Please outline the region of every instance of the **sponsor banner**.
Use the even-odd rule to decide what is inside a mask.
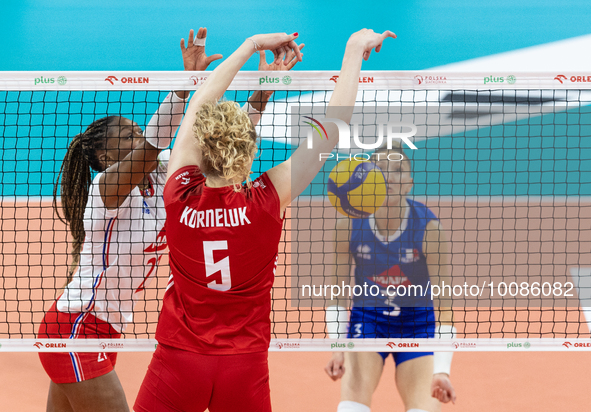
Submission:
[[[489,339],[450,339],[446,338],[420,339],[322,339],[272,339],[269,350],[277,352],[286,351],[304,351],[323,352],[344,351],[407,352],[432,352],[436,351],[451,352],[465,352],[488,351],[500,352],[509,351],[523,352],[534,351],[591,351],[591,339],[542,338],[522,339],[501,338]],[[158,343],[153,339],[42,339],[0,339],[0,352],[153,352]]]
[[[156,339],[53,339],[0,339],[0,352],[151,352],[155,350],[157,343]]]
[[[359,76],[358,85],[360,90],[460,90],[533,89],[591,89],[591,73],[511,72],[507,73],[475,72],[405,71],[362,71]],[[61,72],[24,72],[6,71],[0,73],[0,90],[178,90],[194,90],[204,83],[211,72],[162,71],[158,72],[128,72],[114,71],[80,72],[67,71]],[[330,71],[246,71],[238,73],[228,90],[333,90],[339,80],[339,73]]]

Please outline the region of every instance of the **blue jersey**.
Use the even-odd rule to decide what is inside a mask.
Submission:
[[[422,249],[426,226],[429,221],[438,219],[434,213],[424,205],[411,199],[407,199],[408,204],[407,215],[403,220],[400,228],[394,239],[383,241],[376,236],[377,230],[374,216],[362,219],[353,219],[350,241],[350,250],[355,260],[355,283],[362,286],[367,285],[364,293],[353,297],[353,306],[367,310],[375,310],[381,315],[400,316],[401,320],[414,313],[416,308],[432,308],[432,303],[427,290],[430,280],[425,256]],[[395,286],[403,285],[407,291],[410,285],[416,286],[412,293],[418,297],[388,296],[387,289],[391,284],[390,292]],[[373,297],[378,288],[380,293]]]

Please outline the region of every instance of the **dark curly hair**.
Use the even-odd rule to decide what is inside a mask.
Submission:
[[[103,171],[104,167],[97,155],[97,151],[106,149],[108,127],[118,124],[120,117],[116,116],[109,116],[97,120],[90,124],[84,132],[75,136],[69,146],[54,186],[53,199],[53,207],[60,221],[69,225],[73,240],[71,254],[72,259],[66,280],[69,284],[79,263],[81,250],[85,237],[85,233],[83,220],[85,208],[88,200],[90,186],[92,182],[92,170],[99,172]],[[61,208],[63,212],[62,218],[57,203],[58,187],[61,187]]]

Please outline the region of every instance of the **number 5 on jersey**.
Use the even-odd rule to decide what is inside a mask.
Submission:
[[[231,287],[231,281],[229,261],[229,257],[227,256],[217,262],[214,262],[213,252],[217,250],[228,250],[227,241],[205,241],[203,242],[206,277],[209,277],[221,271],[221,283],[218,283],[215,279],[208,283],[209,288],[220,291],[228,291]]]

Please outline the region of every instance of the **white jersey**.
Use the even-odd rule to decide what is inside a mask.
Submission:
[[[102,173],[95,176],[90,189],[89,198],[84,217],[84,225],[86,236],[80,258],[80,266],[58,301],[57,309],[62,312],[91,312],[94,316],[111,324],[116,331],[122,332],[133,319],[133,307],[140,293],[149,284],[156,274],[158,264],[167,247],[164,226],[166,214],[162,197],[166,176],[169,151],[160,153],[158,169],[148,175],[153,191],[152,196],[144,196],[136,186],[118,209],[107,210],[100,195],[98,183]]]
[[[156,275],[158,264],[167,247],[164,226],[166,215],[163,199],[163,191],[166,179],[170,150],[160,152],[157,169],[147,176],[152,188],[142,193],[137,186],[131,192],[119,208],[111,210],[106,209],[99,192],[99,180],[103,173],[99,173],[93,180],[89,192],[89,197],[84,216],[85,240],[81,254],[79,267],[57,303],[57,310],[63,312],[90,312],[96,317],[111,324],[116,331],[123,332],[128,324],[133,321],[133,308],[138,297]],[[184,108],[184,101],[169,95],[146,129],[145,135],[163,135],[174,136],[180,122]]]

